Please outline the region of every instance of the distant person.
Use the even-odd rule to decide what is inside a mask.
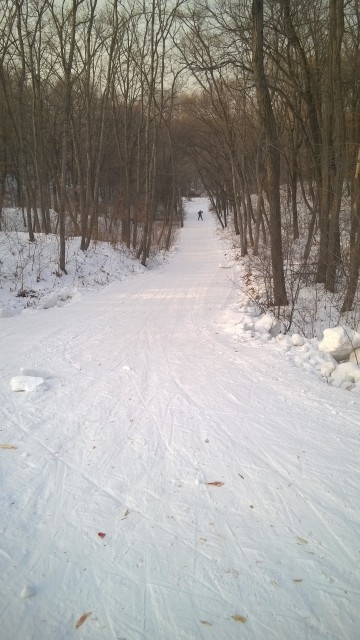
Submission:
[[[198,212],[198,220],[203,220],[202,213],[203,215],[203,211],[201,210],[200,210]]]

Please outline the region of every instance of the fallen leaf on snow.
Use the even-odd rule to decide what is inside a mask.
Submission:
[[[10,444],[0,444],[0,449],[16,449],[18,448],[14,445]]]
[[[308,541],[306,539],[299,537],[297,537],[298,543],[299,544],[308,544]]]
[[[124,515],[122,519],[122,520],[126,519],[130,512],[128,508],[127,508],[125,512],[124,511]]]
[[[208,626],[212,626],[212,623],[207,622],[209,621],[204,620],[200,620],[201,624]]]
[[[105,533],[103,532],[98,532],[98,536],[101,538],[104,538],[105,537]]]
[[[219,481],[214,481],[212,482],[207,482],[206,484],[210,486],[215,486],[220,487],[224,485],[224,483]]]
[[[295,578],[297,579],[293,579],[294,584],[295,583],[299,583],[303,582],[303,579]]]
[[[247,617],[238,614],[234,614],[236,615],[231,616],[234,621],[242,623],[246,623],[247,619]]]
[[[77,621],[75,627],[77,629],[82,625],[91,614],[93,612],[85,612]]]

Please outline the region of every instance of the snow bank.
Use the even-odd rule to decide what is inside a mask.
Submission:
[[[360,367],[356,361],[355,351],[351,362],[338,363],[339,354],[348,356],[350,351],[345,340],[346,334],[340,327],[326,330],[324,339],[320,341],[315,338],[309,339],[296,333],[292,335],[285,335],[278,332],[276,320],[268,313],[257,316],[253,308],[239,304],[223,311],[217,320],[223,331],[231,335],[234,340],[250,341],[255,345],[268,343],[270,348],[277,348],[283,355],[285,359],[326,380],[328,384],[350,390],[357,387],[360,393]],[[352,332],[352,340],[357,340],[355,332]],[[360,363],[360,349],[358,349],[357,356]]]
[[[360,391],[360,333],[346,327],[327,328],[311,334],[319,336],[323,333],[322,339],[318,337],[307,338],[296,331],[292,334],[281,333],[281,325],[270,311],[262,312],[256,301],[261,292],[258,291],[256,281],[250,283],[250,295],[249,290],[250,267],[246,257],[239,261],[236,257],[232,237],[221,231],[221,239],[225,246],[224,259],[218,266],[223,269],[224,264],[232,265],[231,280],[236,283],[237,291],[237,301],[230,307],[222,310],[217,318],[217,322],[223,332],[231,336],[234,341],[240,341],[250,343],[254,346],[277,350],[285,360],[291,361],[296,367],[301,367],[311,374],[321,378],[328,384],[348,390]],[[351,360],[345,366],[341,364],[343,360]],[[233,261],[229,258],[233,254]],[[329,322],[328,318],[323,319]],[[249,296],[253,296],[253,301]]]
[[[352,347],[351,341],[346,341],[346,332],[340,327],[325,330],[322,342],[315,338],[309,339],[298,334],[286,335],[280,333],[275,319],[268,312],[259,316],[254,308],[240,303],[222,312],[218,319],[218,323],[224,332],[230,334],[234,340],[251,341],[255,345],[268,343],[270,348],[277,348],[283,355],[285,359],[324,379],[329,384],[349,390],[357,388],[360,393],[360,368],[356,360],[355,351],[351,362],[343,363],[338,363],[339,355],[348,357]],[[358,334],[348,331],[352,341],[356,343]],[[360,349],[358,349],[357,358],[360,363]]]
[[[355,364],[351,362],[345,362],[339,364],[334,370],[331,375],[335,386],[341,386],[347,388],[348,386],[350,389],[353,384],[360,384],[360,367]]]
[[[296,333],[292,335],[291,338],[292,345],[297,346],[302,346],[304,343],[304,339],[300,334]]]
[[[280,330],[276,321],[271,314],[265,313],[267,314],[262,315],[259,319],[255,321],[254,326],[254,331],[262,335],[265,333],[272,335],[277,335]]]
[[[351,352],[349,359],[349,361],[359,365],[360,363],[360,348],[358,348]]]
[[[86,251],[81,251],[79,238],[68,238],[66,242],[66,274],[58,271],[58,239],[53,235],[36,234],[36,242],[29,243],[28,234],[18,231],[12,232],[0,232],[0,251],[2,258],[0,266],[0,319],[17,315],[29,309],[48,309],[62,306],[70,301],[78,293],[85,290],[93,290],[122,280],[130,275],[143,273],[147,270],[135,258],[128,249],[122,246],[114,247],[105,242],[92,242]],[[5,218],[7,209],[3,211]],[[155,258],[159,262],[159,255]]]
[[[0,318],[7,318],[12,317],[17,314],[16,313],[16,312],[6,308],[0,308]]]
[[[43,309],[47,309],[52,308],[57,306],[62,307],[67,301],[73,297],[76,292],[76,288],[75,290],[64,288],[57,291],[44,296],[40,299],[39,308]]]
[[[360,346],[360,334],[349,328],[338,326],[337,327],[325,329],[323,333],[323,338],[318,346],[319,350],[330,354],[335,360],[340,361],[348,359],[352,351]]]
[[[267,344],[269,348],[277,349],[285,359],[313,374],[320,377],[329,384],[348,390],[357,389],[360,393],[360,368],[358,364],[360,360],[360,348],[357,353],[358,362],[354,351],[349,363],[339,364],[339,360],[349,356],[354,344],[357,345],[360,340],[360,335],[353,331],[339,327],[324,330],[324,338],[320,341],[316,338],[309,339],[297,333],[290,335],[280,333],[280,328],[275,318],[268,312],[261,314],[255,306],[250,304],[244,292],[239,292],[239,301],[230,308],[224,309],[219,316],[217,321],[223,331],[231,336],[234,341],[250,341],[254,346]]]

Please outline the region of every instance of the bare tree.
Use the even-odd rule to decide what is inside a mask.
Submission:
[[[326,86],[323,104],[323,133],[322,156],[322,193],[320,215],[320,245],[317,278],[318,282],[324,282],[330,291],[334,291],[335,285],[336,268],[340,260],[340,248],[339,215],[344,177],[344,161],[345,139],[344,117],[341,90],[341,47],[344,30],[344,5],[343,0],[329,0],[328,60],[326,79]]]
[[[352,309],[359,280],[360,266],[360,146],[355,170],[353,192],[351,230],[350,260],[349,271],[349,276],[345,296],[342,308],[342,312],[346,312]]]
[[[287,305],[287,299],[283,263],[282,241],[281,234],[280,189],[280,158],[278,142],[277,129],[264,68],[263,19],[263,0],[253,0],[252,8],[253,26],[253,55],[254,73],[258,104],[261,119],[263,123],[265,140],[264,151],[268,190],[270,218],[270,234],[274,298],[274,304],[278,306]]]

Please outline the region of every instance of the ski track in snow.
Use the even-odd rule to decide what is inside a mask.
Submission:
[[[0,442],[15,444],[17,450],[0,450],[0,604],[1,640],[67,640],[79,637],[90,640],[225,640],[273,638],[279,640],[355,640],[358,636],[359,567],[359,398],[323,384],[266,349],[230,341],[215,321],[236,295],[226,270],[219,268],[222,255],[213,220],[203,200],[204,222],[196,221],[198,202],[188,203],[188,216],[177,248],[167,265],[111,286],[99,293],[89,293],[67,306],[1,320]],[[22,366],[51,372],[47,390],[13,394],[9,384]],[[74,626],[84,612],[92,612],[79,629]],[[19,595],[28,586],[29,598]]]

